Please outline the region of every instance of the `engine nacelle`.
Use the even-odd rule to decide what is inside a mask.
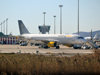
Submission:
[[[50,42],[46,45],[49,47],[55,47],[56,46],[56,42]]]

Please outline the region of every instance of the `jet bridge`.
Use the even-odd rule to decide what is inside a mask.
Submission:
[[[93,47],[93,48],[98,49],[99,47],[91,40],[87,40],[87,43]]]

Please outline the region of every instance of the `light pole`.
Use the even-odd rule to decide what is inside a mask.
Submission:
[[[60,9],[60,34],[62,34],[62,9],[63,5],[59,5]]]
[[[4,35],[5,33],[5,19],[3,23],[4,23]]]
[[[56,16],[54,14],[53,18],[54,16],[54,35],[56,33],[55,30],[55,20]]]
[[[45,25],[45,16],[46,12],[43,12],[44,16],[44,27]]]
[[[91,30],[91,41],[92,39],[92,28]]]
[[[79,34],[79,0],[78,1],[78,36]]]
[[[1,33],[2,31],[2,21],[0,25],[1,25]]]
[[[8,27],[7,23],[8,19],[7,17],[6,22],[6,34],[7,36]]]

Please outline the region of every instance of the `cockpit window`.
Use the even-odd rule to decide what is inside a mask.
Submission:
[[[78,39],[85,39],[82,37],[78,37]]]

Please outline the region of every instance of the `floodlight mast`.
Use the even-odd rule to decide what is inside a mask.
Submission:
[[[8,17],[6,20],[6,34],[7,36],[8,28],[8,23],[7,25]]]
[[[54,16],[54,34],[56,34],[55,27],[55,20],[56,16],[54,14],[53,18]]]
[[[1,33],[2,31],[2,21],[0,25],[1,25]]]
[[[44,16],[44,25],[42,26],[45,26],[45,16],[46,12],[43,12]]]
[[[4,23],[4,35],[5,33],[5,19],[3,23]]]
[[[60,34],[62,34],[62,9],[63,5],[59,5],[60,9]]]
[[[79,0],[78,1],[78,36],[79,34]]]

